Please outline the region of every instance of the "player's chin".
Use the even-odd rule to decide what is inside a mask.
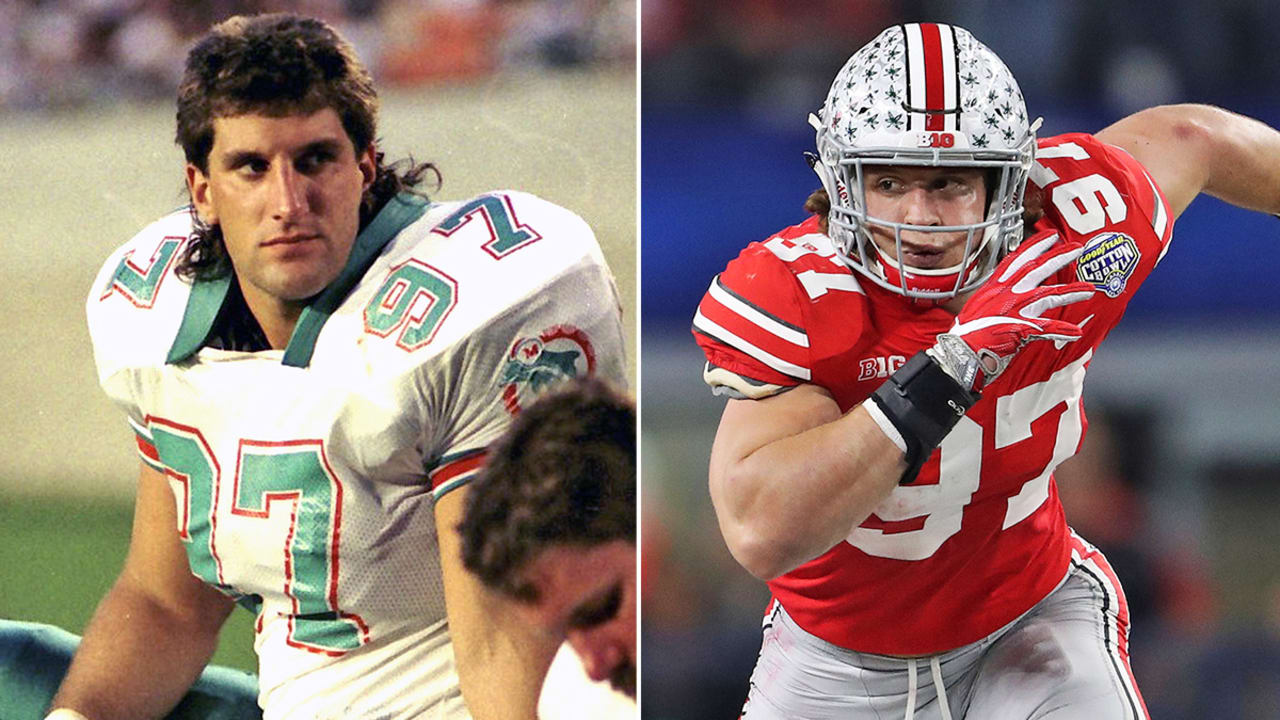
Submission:
[[[610,675],[609,682],[614,689],[620,692],[625,693],[628,697],[635,698],[636,694],[636,668],[633,661],[627,660],[616,667]]]
[[[283,267],[274,279],[273,295],[282,300],[289,301],[303,301],[313,297],[323,291],[333,279],[336,274],[327,269],[299,264],[292,267]]]

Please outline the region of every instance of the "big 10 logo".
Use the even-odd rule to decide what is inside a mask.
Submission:
[[[882,379],[886,378],[905,364],[906,358],[900,355],[889,355],[864,358],[859,361],[859,382],[878,378]]]

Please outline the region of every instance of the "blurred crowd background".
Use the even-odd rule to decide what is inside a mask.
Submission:
[[[692,314],[713,276],[745,245],[804,219],[803,200],[819,183],[801,156],[814,145],[806,114],[820,107],[832,79],[851,53],[891,23],[926,20],[951,22],[969,29],[1005,60],[1021,84],[1031,116],[1045,117],[1041,135],[1098,130],[1133,110],[1169,102],[1210,102],[1280,125],[1280,5],[1268,0],[870,0],[643,0],[641,16],[642,224],[643,715],[654,720],[737,717],[757,653],[768,588],[737,566],[724,547],[706,491],[706,463],[723,401],[712,397],[700,378],[703,360],[689,333]],[[1105,551],[1124,583],[1132,611],[1131,656],[1153,718],[1280,718],[1280,535],[1274,518],[1280,508],[1280,288],[1270,263],[1280,239],[1280,221],[1202,197],[1181,217],[1169,252],[1093,361],[1083,399],[1091,420],[1082,451],[1056,473],[1070,524]]]
[[[612,63],[631,63],[635,50],[634,2],[617,0],[211,0],[6,0],[0,4],[0,108],[55,108],[142,98],[171,98],[176,87],[188,43],[215,22],[235,13],[290,11],[313,15],[330,21],[353,43],[378,80],[387,85],[412,85],[427,81],[471,81],[514,66],[565,68]]]
[[[1259,70],[1276,67],[1280,54],[1272,33],[1280,22],[1280,6],[1264,0],[1225,0],[1215,3],[1174,0],[813,0],[797,3],[784,0],[645,0],[642,4],[645,101],[654,104],[732,102],[757,113],[772,114],[793,102],[807,103],[814,93],[825,94],[829,78],[858,45],[889,25],[906,19],[943,18],[989,39],[988,45],[1017,71],[1028,101],[1047,99],[1104,104],[1119,110],[1136,109],[1189,93],[1220,98],[1280,90],[1280,76]]]

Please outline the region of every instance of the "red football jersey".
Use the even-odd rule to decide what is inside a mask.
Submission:
[[[872,515],[832,549],[768,584],[802,628],[836,645],[865,652],[898,655],[929,654],[956,648],[983,638],[1030,609],[1061,581],[1069,568],[1069,533],[1051,472],[1079,449],[1086,423],[1080,400],[1085,371],[1098,345],[1119,320],[1132,294],[1162,257],[1170,241],[1172,220],[1167,203],[1146,170],[1125,152],[1081,133],[1041,139],[1030,179],[1044,194],[1045,217],[1034,227],[1037,233],[1052,231],[1086,246],[1082,256],[1049,283],[1083,279],[1099,288],[1091,299],[1052,311],[1083,328],[1084,337],[1059,349],[1049,340],[1029,344],[936,449],[912,484],[897,487]],[[830,391],[844,412],[865,400],[897,368],[951,326],[955,317],[939,306],[907,299],[863,281],[836,257],[831,243],[815,216],[760,243],[752,243],[715,278],[694,319],[694,333],[707,358],[706,382],[751,398],[802,383],[814,383]]]

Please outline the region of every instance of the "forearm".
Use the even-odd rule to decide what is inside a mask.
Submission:
[[[903,453],[860,405],[843,415],[799,433],[770,442],[728,466],[712,492],[723,536],[738,562],[759,578],[772,579],[823,553],[842,540],[894,490],[906,467]]]
[[[194,681],[216,648],[218,625],[192,616],[183,617],[168,611],[124,582],[118,581],[104,598],[95,612],[69,670],[51,706],[75,709],[92,720],[132,720],[161,717],[175,705]]]
[[[450,611],[450,626],[459,681],[468,710],[474,720],[534,720],[542,683],[557,645],[555,641],[516,621],[514,616],[502,608],[498,600],[490,599],[457,613]]]
[[[456,529],[461,519],[468,488],[463,487],[447,494],[437,502],[435,510],[450,636],[463,697],[473,720],[534,720],[542,681],[560,640],[517,620],[508,601],[488,590],[475,575],[466,570],[462,562],[461,539]]]

